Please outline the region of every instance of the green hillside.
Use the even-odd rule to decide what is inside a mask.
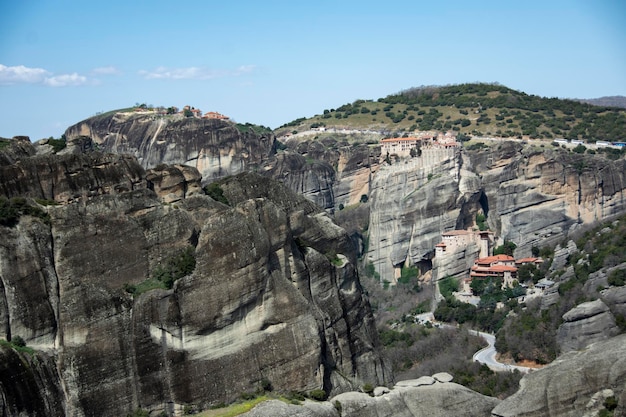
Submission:
[[[332,109],[327,109],[315,117],[297,119],[276,129],[277,136],[289,132],[299,132],[318,127],[333,127],[351,129],[368,129],[384,131],[394,135],[415,130],[454,130],[460,133],[483,136],[520,137],[539,139],[551,139],[560,138],[585,140],[589,142],[602,141],[626,141],[626,109],[596,106],[573,100],[541,97],[527,94],[496,84],[475,83],[436,87],[434,86],[413,88],[376,100],[360,100]]]

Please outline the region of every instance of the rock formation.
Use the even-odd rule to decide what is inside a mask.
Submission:
[[[369,253],[368,260],[374,264],[382,279],[393,281],[398,273],[398,267],[407,262],[414,264],[430,263],[434,252],[434,245],[440,241],[441,232],[475,226],[475,214],[481,212],[486,215],[489,228],[501,238],[512,241],[517,245],[516,257],[530,256],[532,246],[555,245],[579,226],[609,219],[626,211],[626,160],[611,161],[599,156],[572,154],[562,150],[543,149],[507,141],[476,151],[462,151],[453,158],[441,158],[439,164],[427,168],[412,159],[381,168],[372,181]]]
[[[581,350],[594,343],[608,339],[622,332],[617,324],[619,320],[623,321],[626,316],[626,286],[614,286],[600,291],[600,298],[594,301],[582,303],[567,312],[563,316],[563,323],[559,326],[557,334],[557,342],[562,353],[574,350]],[[590,277],[587,284],[603,280],[597,275],[603,275],[606,282],[606,275],[602,271],[598,271],[595,278]]]
[[[217,119],[186,118],[181,115],[160,115],[155,112],[111,112],[82,121],[68,128],[65,133],[68,141],[79,137],[89,137],[103,151],[134,156],[144,168],[152,168],[162,164],[180,164],[196,167],[205,182],[246,171],[252,171],[259,168],[269,158],[274,146],[274,137],[270,131],[259,129],[260,133],[248,126]]]
[[[246,417],[278,417],[282,416],[319,417],[364,417],[395,416],[416,417],[425,416],[442,417],[462,415],[469,417],[478,417],[489,416],[492,409],[501,402],[498,399],[481,395],[453,382],[449,374],[442,373],[427,377],[423,377],[417,380],[407,381],[401,381],[392,389],[380,389],[380,395],[371,396],[361,392],[346,392],[331,398],[326,402],[305,401],[302,405],[289,405],[279,401],[269,401],[259,404],[250,412],[242,415]]]
[[[229,205],[217,202],[200,192],[198,172],[185,166],[160,166],[146,173],[133,157],[96,153],[41,156],[20,141],[26,152],[10,151],[22,155],[17,162],[0,166],[0,189],[5,197],[25,196],[57,202],[44,207],[48,221],[24,213],[14,227],[0,226],[3,238],[0,244],[0,327],[4,340],[22,338],[35,352],[32,360],[0,345],[2,374],[0,390],[8,415],[124,415],[139,407],[169,413],[185,404],[208,405],[237,398],[241,393],[255,390],[263,380],[269,380],[277,390],[322,389],[333,395],[364,383],[383,383],[390,378],[377,352],[377,337],[370,308],[361,290],[355,267],[356,254],[346,232],[335,225],[323,210],[270,179],[248,173],[222,180],[220,186]],[[156,280],[166,268],[183,267],[174,262],[182,252],[191,254],[196,268],[165,287]],[[0,161],[8,161],[15,156],[0,156]],[[144,291],[149,285],[160,288]]]
[[[607,339],[620,333],[613,316],[608,307],[602,300],[599,299],[594,301],[583,303],[577,306],[563,315],[564,323],[559,327],[557,335],[557,341],[562,352],[564,353],[573,350],[579,350],[593,343]]]
[[[613,397],[617,402],[617,407],[612,414],[616,416],[626,415],[626,335],[621,335],[592,345],[585,350],[566,354],[542,369],[527,374],[521,381],[519,391],[495,407],[492,412],[493,417],[556,417],[564,417],[597,416],[599,411],[604,408],[604,397]]]

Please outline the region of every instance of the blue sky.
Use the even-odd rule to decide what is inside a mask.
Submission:
[[[298,117],[309,117],[358,99],[377,99],[414,86],[454,84],[466,82],[497,82],[517,90],[546,97],[593,98],[610,95],[626,95],[626,2],[621,0],[431,1],[318,0],[314,2],[241,0],[181,2],[154,0],[137,0],[94,2],[59,0],[0,1],[0,138],[26,134],[33,140],[51,136],[59,137],[67,127],[99,112],[141,104],[183,107],[186,103],[205,111],[219,111],[239,122],[249,122],[275,128]]]

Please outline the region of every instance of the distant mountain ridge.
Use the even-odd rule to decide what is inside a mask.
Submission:
[[[626,108],[626,96],[604,96],[599,98],[589,99],[576,99],[576,101],[593,105],[597,106]]]

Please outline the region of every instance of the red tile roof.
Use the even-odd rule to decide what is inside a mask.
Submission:
[[[499,255],[491,256],[483,258],[479,258],[476,262],[476,263],[483,264],[489,264],[499,262],[514,262],[515,260],[512,256],[501,254]]]

